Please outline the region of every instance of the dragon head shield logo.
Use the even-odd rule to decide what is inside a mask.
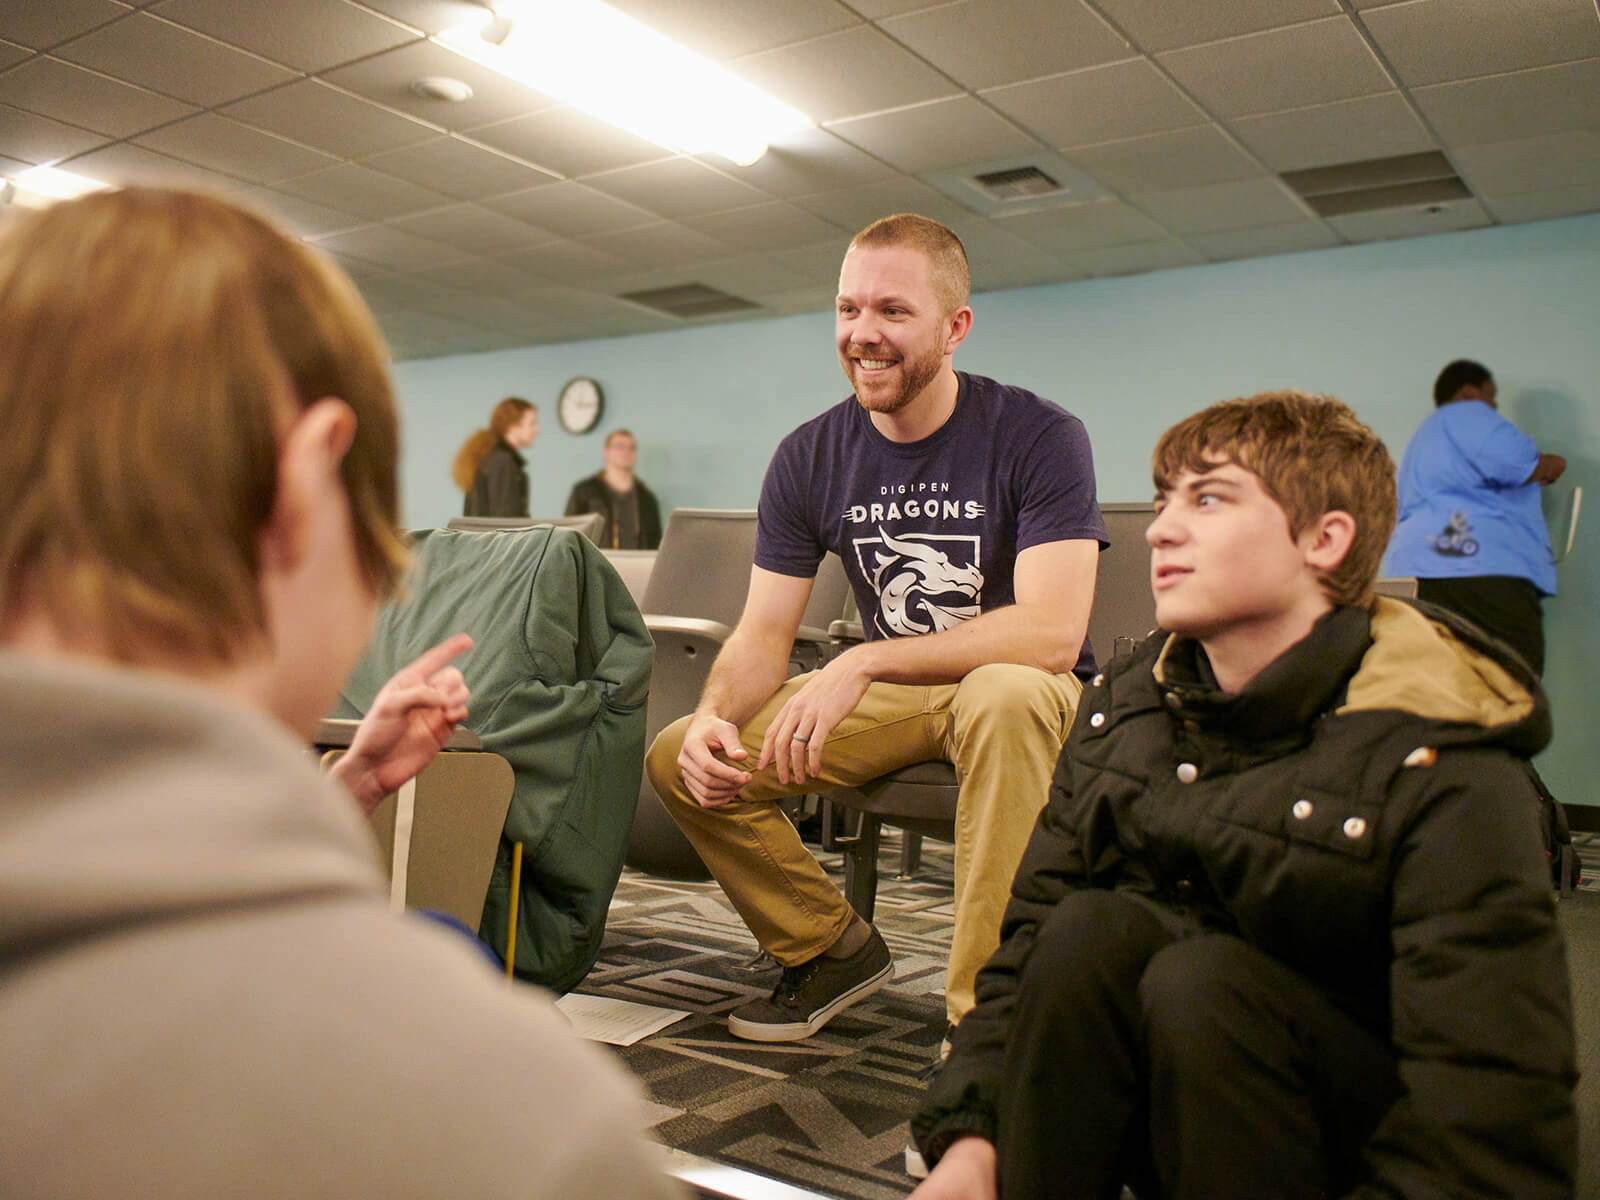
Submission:
[[[880,526],[877,538],[861,539],[855,544],[861,564],[879,598],[879,611],[876,621],[880,633],[890,636],[907,636],[942,631],[979,614],[983,577],[978,564],[980,539],[975,536],[918,535],[891,536]]]

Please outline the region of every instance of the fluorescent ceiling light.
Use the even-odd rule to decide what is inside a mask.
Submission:
[[[8,202],[28,207],[41,207],[55,200],[68,199],[107,188],[108,184],[71,172],[48,166],[39,166],[26,169],[11,177],[6,198]]]
[[[759,160],[770,141],[812,125],[813,121],[717,65],[598,0],[504,0],[480,22],[442,32],[432,40],[553,98],[665,148],[688,154],[717,153],[742,166]]]

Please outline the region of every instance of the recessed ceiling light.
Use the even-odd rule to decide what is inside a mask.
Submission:
[[[69,199],[95,191],[107,189],[110,185],[72,172],[49,166],[37,166],[22,171],[11,177],[10,186],[6,191],[6,202],[27,207],[42,207],[56,200]]]
[[[814,122],[720,66],[598,0],[502,0],[482,20],[437,34],[433,41],[570,106],[663,147],[688,154],[717,153],[742,166],[757,161],[772,140],[811,126]]]

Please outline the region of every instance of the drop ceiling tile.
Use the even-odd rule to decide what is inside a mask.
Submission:
[[[1543,0],[1533,5],[1508,4],[1503,0],[1420,0],[1369,11],[1363,18],[1378,47],[1405,85],[1419,86],[1600,56],[1600,23],[1593,0]]]
[[[1430,212],[1421,206],[1350,214],[1328,218],[1328,224],[1349,241],[1364,242],[1428,235],[1481,227],[1492,224],[1492,220],[1476,200],[1461,200],[1438,206],[1427,206],[1441,211]]]
[[[872,26],[860,26],[845,31],[735,60],[730,66],[745,79],[821,123],[945,97],[960,91],[955,84]]]
[[[771,256],[806,279],[811,286],[827,288],[829,308],[835,296],[843,258],[852,233],[847,233],[808,245],[773,251]]]
[[[0,153],[31,164],[51,163],[106,143],[107,136],[0,103]]]
[[[596,190],[661,216],[676,219],[752,205],[768,198],[760,191],[719,173],[691,158],[672,158],[589,177],[583,182]]]
[[[1221,117],[1237,117],[1353,98],[1390,89],[1394,85],[1349,18],[1341,16],[1157,55],[1159,62],[1209,111]]]
[[[1600,183],[1575,187],[1497,197],[1484,197],[1484,203],[1502,222],[1511,223],[1561,218],[1600,211]]]
[[[642,267],[669,266],[726,256],[729,247],[697,231],[673,222],[662,223],[610,233],[594,235],[580,239],[584,244]]]
[[[1230,0],[1226,3],[1176,4],[1169,0],[1097,0],[1100,8],[1111,21],[1146,52],[1157,52],[1210,42],[1336,14],[1340,11],[1337,0]]]
[[[1074,254],[1082,250],[1166,239],[1170,235],[1159,223],[1125,203],[1113,200],[1024,214],[1004,220],[1003,225],[1015,235],[1040,248],[1062,254]]]
[[[433,42],[414,42],[363,61],[322,73],[322,79],[384,106],[453,131],[479,127],[554,106],[554,100]],[[459,104],[421,98],[411,90],[412,83],[427,76],[446,76],[469,84],[473,97]]]
[[[394,220],[389,224],[408,233],[428,238],[468,254],[481,255],[499,255],[550,240],[554,234],[474,204],[457,204],[446,208],[420,213]]]
[[[0,71],[32,56],[33,51],[25,47],[0,40]]]
[[[163,0],[148,11],[302,72],[316,72],[414,40],[416,33],[345,0],[274,0],[270,3],[241,3],[236,0]]]
[[[1200,264],[1205,261],[1199,254],[1182,242],[1170,240],[1111,247],[1075,253],[1066,260],[1071,267],[1091,277],[1105,277],[1144,273]]]
[[[940,7],[882,20],[879,25],[889,34],[961,84],[972,89],[992,87],[1128,57],[1131,46],[1079,0],[1059,0],[1043,5],[1034,0],[960,0]]]
[[[369,222],[390,220],[424,210],[447,206],[451,200],[442,193],[408,183],[397,178],[358,164],[345,163],[328,169],[281,182],[276,189],[324,206],[348,212]]]
[[[237,178],[213,172],[130,143],[117,143],[61,163],[62,167],[105,183],[121,186],[138,185],[188,187],[231,194],[239,192],[247,187]]]
[[[528,292],[522,299],[532,310],[558,321],[591,318],[613,319],[637,317],[641,310],[611,297],[572,287],[548,286]],[[662,318],[668,324],[672,324],[671,318]]]
[[[196,112],[192,106],[54,59],[38,56],[0,75],[0,101],[29,109],[44,116],[115,137],[126,137]]]
[[[386,225],[369,225],[313,239],[318,247],[342,258],[353,258],[397,271],[412,271],[462,260],[466,256],[458,249],[420,237]]]
[[[501,332],[522,334],[540,322],[540,317],[524,305],[505,297],[477,295],[459,295],[446,298],[441,291],[437,301],[428,305],[428,309],[469,323],[478,327]]]
[[[830,123],[828,130],[902,171],[911,174],[1041,149],[1038,142],[976,99],[962,96],[879,114]]]
[[[1284,225],[1311,220],[1311,215],[1278,179],[1266,178],[1231,182],[1163,192],[1134,193],[1129,200],[1173,232],[1182,235],[1236,230],[1259,226]]]
[[[15,0],[0,7],[0,38],[37,50],[49,48],[127,14],[132,11],[129,5],[107,0]]]
[[[1270,168],[1279,172],[1430,151],[1439,148],[1402,93],[1393,91],[1362,98],[1231,121],[1229,126],[1238,138]]]
[[[308,238],[348,229],[360,224],[360,220],[346,213],[268,188],[251,188],[239,194],[240,199],[262,210],[302,238]]]
[[[1502,196],[1531,192],[1542,192],[1600,184],[1600,129],[1579,130],[1484,145],[1455,147],[1451,154],[1455,167],[1476,194]]]
[[[228,106],[222,110],[229,117],[342,158],[356,158],[437,138],[439,130],[316,80],[305,79]]]
[[[803,285],[805,278],[768,255],[748,254],[694,263],[688,269],[676,268],[680,273],[692,276],[692,280],[745,299],[759,293],[785,290]],[[622,290],[640,290],[633,287]]]
[[[1205,126],[1074,149],[1069,156],[1071,160],[1111,187],[1127,192],[1170,190],[1260,176],[1264,171],[1213,126]]]
[[[977,293],[1007,289],[1032,287],[1069,282],[1083,277],[1084,270],[1058,257],[1035,250],[1029,257],[1009,259],[986,259],[972,262],[972,289]],[[978,316],[981,323],[982,315],[980,303]]]
[[[1519,139],[1566,130],[1600,125],[1600,57],[1580,62],[1413,89],[1411,93],[1425,116],[1448,144],[1476,144]]]
[[[578,183],[559,182],[525,191],[492,198],[485,202],[485,207],[564,237],[583,236],[654,223],[657,219],[653,214]]]
[[[360,0],[365,7],[431,35],[450,29],[482,21],[484,8],[473,0]]]
[[[171,156],[256,183],[269,184],[333,164],[336,160],[331,156],[211,113],[202,114],[146,134],[137,139],[139,144]]]
[[[777,197],[786,198],[879,182],[894,175],[894,170],[827,131],[819,128],[810,128],[784,137],[781,143],[772,145],[761,159],[747,167],[718,164],[725,173]]]
[[[836,298],[836,290],[830,286],[812,285],[798,288],[752,295],[748,298],[771,312],[783,315],[796,315],[832,311]]]
[[[837,237],[842,245],[848,234],[838,227],[788,203],[773,202],[686,219],[683,223],[730,246],[749,251],[775,250]]]
[[[540,281],[528,272],[496,258],[478,257],[447,264],[422,268],[410,273],[420,287],[454,289],[470,295],[518,299],[540,287]]]
[[[563,283],[618,274],[630,267],[624,259],[572,240],[557,240],[504,255],[505,262],[551,283]]]
[[[427,143],[371,156],[364,161],[373,168],[462,200],[477,200],[490,196],[520,191],[553,180],[554,176],[498,152],[458,137],[447,136]]]
[[[872,20],[940,6],[949,0],[851,0],[851,6],[865,18]]]
[[[985,91],[981,99],[1007,115],[1050,146],[1067,148],[1170,130],[1206,123],[1207,117],[1146,59],[1134,59]]]
[[[648,27],[717,62],[839,31],[861,23],[860,18],[835,0],[684,0],[611,0],[611,5]]]
[[[1008,219],[972,215],[961,219],[945,219],[944,223],[958,236],[974,270],[977,264],[984,261],[1019,259],[1039,254],[1038,247],[1025,239],[1012,229]]]
[[[1339,244],[1339,238],[1323,224],[1311,221],[1297,223],[1185,235],[1184,241],[1210,261],[1222,261],[1328,248]]]
[[[940,221],[975,215],[920,181],[901,176],[877,184],[801,197],[793,201],[796,205],[853,234],[881,217],[901,212],[914,212]]]
[[[52,55],[148,89],[203,107],[212,107],[294,79],[296,73],[141,11],[56,48]]]
[[[562,106],[470,130],[470,136],[476,141],[518,156],[558,175],[575,177],[661,159],[673,152],[569,107]]]

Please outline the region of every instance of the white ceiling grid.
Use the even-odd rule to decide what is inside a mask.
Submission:
[[[426,40],[476,11],[461,0],[0,0],[0,169],[51,163],[111,182],[187,180],[263,206],[351,269],[401,359],[683,327],[686,323],[616,298],[626,292],[700,282],[759,304],[754,316],[826,309],[847,235],[883,213],[911,208],[950,223],[968,243],[978,288],[1025,286],[1600,211],[1600,17],[1595,0],[842,0],[610,0],[615,5],[797,107],[819,122],[747,167],[671,154],[494,74]],[[1434,212],[1409,207],[1320,219],[1276,177],[1280,172],[1425,151],[1442,152],[1473,193]],[[1032,152],[1058,154],[1107,189],[1094,201],[1014,216],[982,216],[929,184],[933,173]],[[464,79],[475,95],[460,105],[422,98],[409,86],[426,74]]]

